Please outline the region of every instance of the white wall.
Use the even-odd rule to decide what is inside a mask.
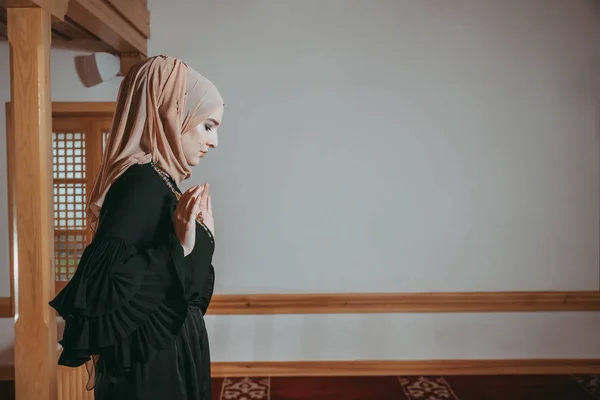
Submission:
[[[455,1],[343,0],[178,1],[151,0],[152,28],[150,54],[167,53],[182,58],[217,84],[227,102],[219,149],[211,153],[187,185],[211,181],[218,240],[216,259],[218,293],[263,293],[385,291],[600,290],[600,163],[598,119],[600,87],[600,11],[592,0],[459,0]],[[409,358],[600,357],[599,313],[537,313],[533,314],[465,314],[298,316],[210,316],[209,327],[215,360]],[[115,100],[119,81],[85,90],[74,73],[73,53],[53,51],[53,101]],[[0,195],[0,253],[6,255],[6,197]],[[9,100],[6,45],[0,58],[0,94]],[[4,150],[4,110],[0,110],[0,151]],[[5,186],[5,158],[0,164],[0,192]],[[8,295],[9,282],[0,278],[0,295]],[[8,257],[3,255],[1,271],[8,277]]]
[[[216,262],[219,269],[218,290],[226,293],[382,291],[542,290],[551,289],[580,290],[599,289],[599,189],[598,113],[600,80],[598,11],[586,0],[480,1],[315,0],[189,1],[176,8],[172,2],[151,1],[153,36],[150,53],[166,52],[184,59],[216,82],[227,102],[220,148],[206,159],[193,183],[212,182],[219,240]]]
[[[470,359],[600,358],[600,342],[597,337],[600,326],[600,313],[477,313],[473,314],[434,314],[288,315],[235,316],[208,316],[207,323],[210,339],[212,359],[216,361],[244,361],[383,360]]]

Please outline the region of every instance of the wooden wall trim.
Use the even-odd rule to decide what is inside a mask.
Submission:
[[[253,376],[379,376],[414,375],[489,375],[560,374],[600,374],[600,359],[509,359],[507,360],[404,360],[358,361],[354,360],[342,361],[294,361],[272,362],[213,362],[211,366],[212,377]]]
[[[214,295],[207,314],[215,315],[252,314],[328,314],[351,313],[429,313],[452,312],[523,312],[546,311],[600,311],[600,291],[540,291],[538,292],[472,292],[404,293],[345,293],[323,294],[263,294],[241,295]]]
[[[339,314],[350,313],[354,314],[385,313],[459,313],[482,312],[550,312],[600,311],[600,292],[556,291],[558,292],[504,292],[408,293],[380,293],[284,294],[224,295],[214,295],[208,310],[208,315],[250,315],[273,314]],[[7,317],[12,315],[10,308],[10,297],[0,298],[0,315]]]
[[[417,375],[547,375],[570,374],[600,374],[600,359],[540,359],[534,360],[528,359],[516,360],[404,360],[358,361],[354,360],[344,361],[295,361],[251,362],[213,362],[211,366],[211,373],[213,377],[250,376],[374,376]]]
[[[253,377],[264,376],[279,377],[292,376],[296,377],[309,376],[370,376],[461,375],[542,375],[577,374],[600,374],[600,359],[515,359],[481,360],[377,360],[319,361],[242,362],[212,362],[211,367],[211,377]],[[14,380],[14,366],[0,366],[0,380]],[[84,384],[86,376],[82,376],[81,380]],[[59,367],[70,371],[67,367]]]
[[[279,376],[365,376],[428,375],[507,375],[514,374],[518,375],[531,374],[600,374],[600,359],[508,359],[503,360],[383,360],[363,361],[359,360],[337,361],[292,361],[270,362],[213,362],[211,366],[211,373],[213,377]]]
[[[12,365],[0,365],[0,381],[12,381],[15,379],[14,370],[14,366]]]
[[[14,316],[11,297],[0,297],[0,318],[10,318]]]

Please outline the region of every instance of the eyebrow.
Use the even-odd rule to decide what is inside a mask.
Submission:
[[[211,122],[216,126],[220,125],[219,122],[212,118],[209,118],[206,120]]]

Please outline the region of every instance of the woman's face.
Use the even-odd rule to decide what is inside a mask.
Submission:
[[[225,108],[221,107],[200,124],[183,134],[181,140],[184,154],[187,164],[192,167],[198,165],[200,161],[200,159],[204,157],[210,148],[216,148],[218,144],[217,130],[221,123],[224,109]]]

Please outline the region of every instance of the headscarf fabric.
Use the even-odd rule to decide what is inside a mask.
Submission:
[[[112,126],[102,159],[102,163],[88,201],[88,212],[92,232],[96,231],[101,208],[107,193],[113,183],[132,165],[153,162],[168,174],[178,184],[191,176],[191,169],[185,159],[180,136],[204,121],[223,105],[223,100],[218,90],[213,83],[178,59],[164,55],[149,58],[134,65],[123,79],[119,91],[115,113],[113,117]]]

